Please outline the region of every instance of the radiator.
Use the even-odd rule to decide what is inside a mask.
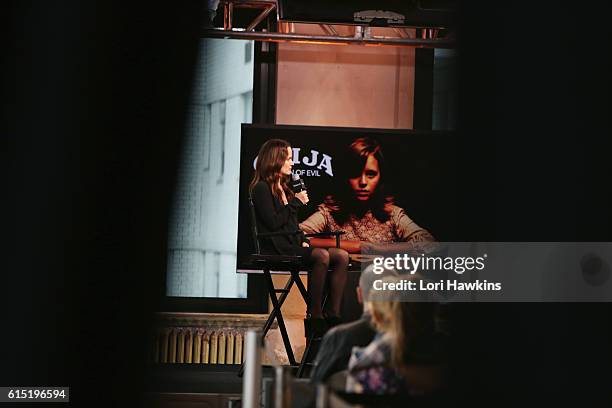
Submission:
[[[154,338],[152,354],[152,361],[156,363],[217,364],[241,364],[243,360],[243,351],[244,337],[247,330],[252,329],[261,329],[267,317],[263,315],[242,315],[179,313],[160,313],[156,332]]]
[[[242,364],[244,331],[237,331],[229,328],[210,331],[192,327],[180,328],[166,328],[158,333],[155,340],[155,349],[153,361],[157,363],[184,363],[207,364]]]

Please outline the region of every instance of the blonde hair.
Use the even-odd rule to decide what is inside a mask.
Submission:
[[[391,340],[391,364],[395,369],[400,369],[409,363],[412,343],[414,339],[420,336],[431,334],[434,330],[435,325],[434,322],[435,304],[430,302],[404,302],[396,300],[373,300],[369,305],[373,323],[377,330],[390,336]]]

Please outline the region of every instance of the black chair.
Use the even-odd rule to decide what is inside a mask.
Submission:
[[[302,256],[261,254],[260,239],[277,236],[302,234],[302,231],[262,233],[258,232],[256,215],[254,206],[251,196],[249,202],[251,218],[251,228],[255,252],[250,257],[250,261],[253,266],[263,271],[268,293],[273,307],[262,330],[263,339],[276,318],[290,365],[294,366],[298,365],[295,359],[281,309],[294,284],[298,287],[300,293],[308,309],[310,304],[310,296],[299,276],[299,271],[305,269]],[[305,366],[310,363],[313,351],[312,343],[316,340],[313,331],[306,330],[306,348],[298,368],[297,377],[301,377]],[[270,271],[289,272],[289,276],[283,289],[275,289]],[[336,237],[336,247],[340,247],[340,236],[344,234],[344,230],[311,234],[306,234],[307,237]],[[308,270],[307,280],[308,282],[312,273]],[[327,299],[325,295],[323,302]]]

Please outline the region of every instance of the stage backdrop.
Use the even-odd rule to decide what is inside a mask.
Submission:
[[[417,131],[405,130],[273,125],[251,125],[243,124],[241,137],[239,209],[237,261],[238,270],[250,269],[248,258],[253,251],[250,216],[248,202],[248,186],[253,176],[255,159],[262,144],[269,139],[276,138],[287,140],[293,148],[294,171],[301,175],[307,186],[310,202],[299,211],[299,221],[303,220],[315,211],[325,196],[334,192],[342,182],[338,177],[338,169],[348,158],[344,150],[358,137],[372,137],[380,143],[386,163],[386,172],[383,176],[386,192],[394,197],[396,205],[404,208],[408,216],[422,227],[430,231],[439,242],[455,239],[456,190],[457,182],[454,177],[457,172],[454,156],[456,151],[454,133],[443,131]]]

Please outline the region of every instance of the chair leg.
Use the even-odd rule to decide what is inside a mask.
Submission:
[[[298,378],[302,378],[302,377],[304,373],[305,367],[311,361],[308,361],[311,353],[312,345],[314,338],[313,334],[309,334],[311,335],[307,338],[306,345],[299,367],[297,371],[296,376]]]
[[[262,337],[264,337],[270,328],[277,314],[288,295],[290,290],[292,287],[294,282],[293,279],[288,279],[288,280],[283,290],[283,292],[278,300],[279,306],[279,310],[275,309],[270,313],[262,330]],[[273,290],[273,283],[271,283],[271,276],[270,281],[266,281],[268,285],[272,285],[271,287]]]
[[[265,270],[264,273],[268,282],[268,289],[269,293],[273,306],[273,311],[270,315],[275,314],[287,354],[290,365],[297,365],[286,328],[282,314],[281,307],[282,303],[279,303],[279,299],[277,299],[272,280],[269,270]],[[283,292],[281,296],[284,303],[285,298],[288,292]],[[288,279],[293,282],[293,275]],[[288,283],[288,289],[292,285]]]
[[[312,357],[314,357],[318,351],[318,347],[313,346],[321,342],[321,338],[315,338],[312,330],[306,338],[306,346],[296,374],[296,378],[302,378],[304,375],[306,366],[308,365],[312,366]],[[301,294],[305,301],[307,306],[307,313],[310,303],[310,297],[302,282],[296,280],[296,284],[300,290]],[[326,291],[324,295],[321,307],[324,308],[328,297],[328,292]],[[308,275],[307,282],[310,282],[311,274],[309,270]]]
[[[276,293],[271,276],[270,271],[264,269],[264,274],[268,288],[268,292],[273,305],[273,310],[269,315],[262,329],[262,339],[263,339],[271,327],[275,317],[277,320],[290,365],[297,365],[292,349],[282,314],[281,308],[289,293],[295,281],[293,274],[289,277],[284,288],[281,292],[281,296],[276,299]],[[244,370],[244,362],[243,362],[238,372],[238,376],[242,377]]]
[[[290,272],[296,285],[298,288],[304,300],[307,307],[307,309],[310,302],[310,297],[304,285],[299,276],[299,270],[292,270]],[[310,271],[309,274],[310,276]]]

